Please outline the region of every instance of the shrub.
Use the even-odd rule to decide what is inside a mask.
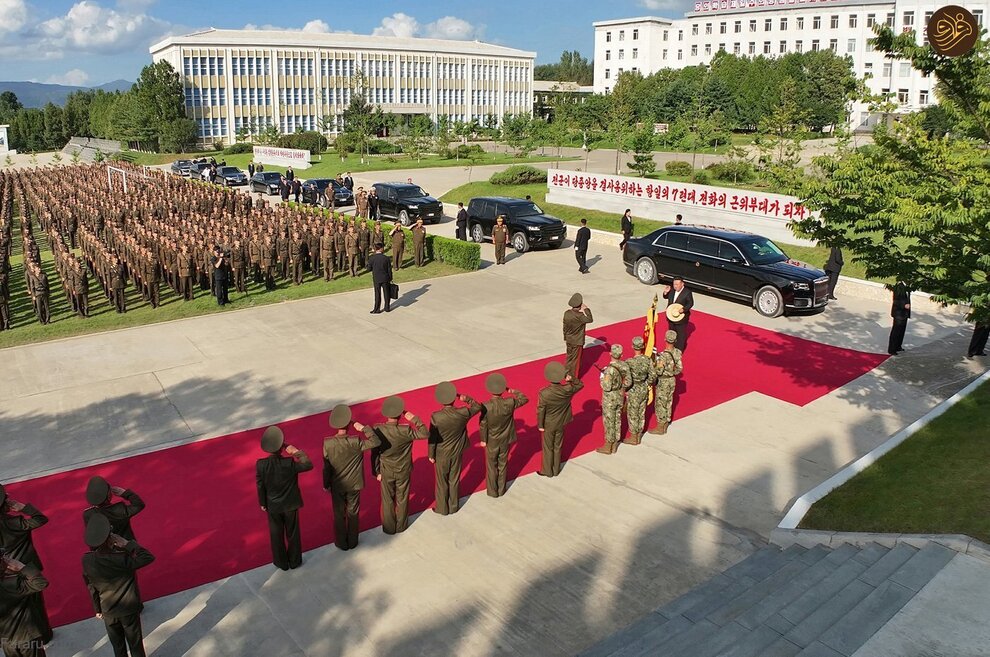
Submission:
[[[218,139],[213,142],[213,151],[223,151],[225,147],[225,143],[222,139]]]
[[[692,173],[690,180],[692,183],[701,184],[708,184],[710,181],[710,177],[709,172],[703,169],[700,169]]]
[[[545,183],[547,180],[547,172],[528,165],[514,165],[501,172],[492,175],[489,180],[490,183],[496,185],[517,185],[537,183]]]
[[[665,170],[669,175],[676,176],[689,176],[692,174],[693,168],[689,162],[673,160],[667,162],[665,165]]]
[[[245,143],[241,143],[233,144],[223,150],[223,154],[229,155],[238,154],[253,153],[254,144],[250,143]]]
[[[369,154],[378,154],[391,155],[401,153],[402,149],[400,145],[381,139],[374,139],[369,141],[367,146]]]
[[[321,133],[314,131],[301,131],[294,133],[280,136],[277,141],[277,146],[283,148],[287,148],[307,150],[312,154],[317,154],[322,153],[327,149],[328,143],[326,139]]]
[[[754,167],[751,163],[743,161],[727,161],[711,164],[706,168],[714,179],[723,181],[734,182],[746,182],[750,180],[754,177],[755,173]]]
[[[430,257],[434,257],[439,261],[469,271],[477,271],[480,267],[480,244],[438,236],[428,236],[426,245]]]
[[[479,156],[484,154],[483,148],[477,144],[460,144],[453,148],[443,149],[439,154],[442,159],[467,159],[473,156]]]

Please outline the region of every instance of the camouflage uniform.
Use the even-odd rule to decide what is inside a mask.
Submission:
[[[672,418],[672,409],[673,397],[676,385],[676,378],[683,370],[681,350],[672,347],[668,350],[660,351],[655,362],[656,389],[654,403],[658,426],[650,432],[661,435],[665,434]],[[673,331],[667,331],[665,338],[667,343],[672,345],[678,335]]]
[[[627,364],[621,361],[622,345],[612,345],[611,350],[612,359],[603,371],[601,376],[602,396],[602,409],[605,437],[605,445],[597,450],[601,453],[611,454],[616,451],[621,435],[622,410],[625,390],[629,388],[630,376]]]
[[[646,409],[648,402],[650,387],[656,380],[656,372],[651,358],[642,353],[645,344],[641,337],[635,337],[632,342],[632,347],[638,353],[625,362],[630,374],[630,381],[631,385],[626,396],[628,429],[629,435],[625,442],[635,445],[640,443],[644,430]]]

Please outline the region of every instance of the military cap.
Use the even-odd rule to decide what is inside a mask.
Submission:
[[[573,308],[580,307],[583,303],[583,296],[579,293],[574,293],[571,297],[569,301],[569,306]]]
[[[641,350],[645,348],[645,344],[643,338],[639,336],[637,336],[632,339],[632,345],[633,349],[637,350]]]
[[[90,517],[86,524],[84,540],[89,547],[96,548],[104,544],[110,536],[111,530],[111,524],[108,518],[101,513],[94,513]]]
[[[349,406],[343,404],[339,404],[332,409],[329,420],[331,427],[338,429],[345,428],[350,424],[352,417],[352,412]]]
[[[557,361],[552,361],[547,363],[544,370],[545,379],[549,382],[554,383],[559,382],[564,379],[567,373],[565,366]]]
[[[676,342],[677,338],[677,333],[672,330],[668,330],[665,334],[665,341],[672,344]]]
[[[613,358],[620,358],[623,353],[623,348],[621,344],[613,344],[610,349],[610,353]]]
[[[97,476],[93,476],[88,483],[86,491],[86,498],[88,503],[93,506],[100,505],[106,501],[110,492],[110,487],[108,483],[103,477]]]
[[[1,508],[6,501],[7,499],[7,494],[5,488],[1,483],[0,486],[0,506]]]
[[[390,396],[384,400],[382,407],[382,415],[388,418],[397,418],[403,414],[404,410],[404,402],[399,396]]]
[[[271,453],[277,453],[282,447],[284,443],[284,435],[281,429],[277,426],[270,426],[265,430],[261,439],[261,448],[265,451]]]
[[[435,397],[437,402],[443,405],[452,404],[456,398],[457,395],[455,386],[450,381],[444,381],[437,385],[435,389]]]
[[[500,373],[493,373],[486,378],[485,385],[487,391],[494,395],[502,394],[506,389],[506,378]]]

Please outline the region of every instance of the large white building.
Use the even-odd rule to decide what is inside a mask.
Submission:
[[[915,30],[920,41],[927,43],[925,27],[934,10],[946,4],[925,0],[705,0],[695,3],[695,10],[678,19],[647,17],[595,22],[594,85],[596,93],[608,93],[622,71],[638,71],[645,76],[666,68],[675,69],[708,63],[720,49],[736,55],[777,57],[789,53],[830,49],[839,55],[852,57],[855,77],[866,78],[873,93],[891,93],[903,111],[915,111],[934,102],[934,79],[915,71],[909,62],[890,60],[869,45],[874,25],[886,23],[897,32]],[[957,0],[958,4],[970,10],[981,24],[990,6],[990,0],[971,1]],[[853,127],[868,125],[872,120],[865,105],[853,104],[849,121]]]
[[[528,114],[532,112],[534,53],[473,41],[368,36],[351,34],[212,29],[188,35],[167,38],[149,48],[154,62],[166,60],[182,75],[187,116],[198,122],[200,139],[209,143],[220,138],[230,145],[241,128],[258,131],[275,124],[283,134],[326,127],[330,133],[342,129],[342,114],[351,99],[358,78],[362,77],[367,101],[393,114],[426,114],[434,121],[445,115],[452,121],[477,119],[483,122],[489,115]]]

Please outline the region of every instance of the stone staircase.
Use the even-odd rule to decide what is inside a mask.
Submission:
[[[700,586],[581,653],[581,657],[849,657],[906,605],[958,553],[933,542],[920,549],[902,543],[891,549],[872,542],[861,548],[847,544],[833,549],[819,545],[809,549],[795,545],[783,550],[774,546],[764,548]]]

